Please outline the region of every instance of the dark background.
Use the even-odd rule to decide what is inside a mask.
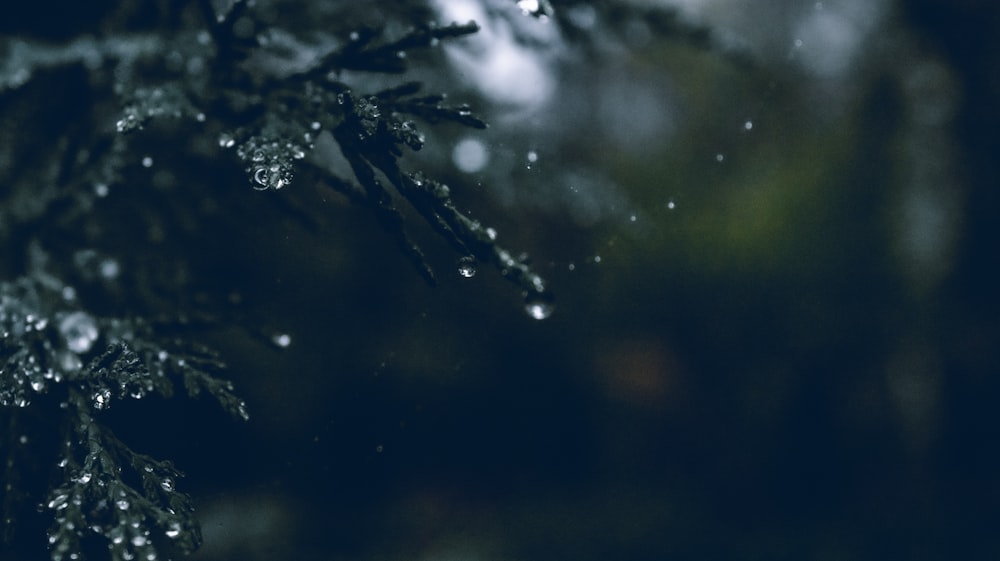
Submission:
[[[853,2],[773,2],[751,15],[724,1],[686,11],[744,54],[693,44],[624,9],[555,4],[578,22],[538,21],[496,8],[483,34],[534,49],[555,84],[544,99],[499,99],[441,53],[428,58],[430,82],[481,109],[492,127],[476,135],[491,157],[484,170],[466,174],[455,167],[449,145],[471,133],[447,127],[428,131],[429,147],[403,161],[447,180],[463,210],[496,227],[506,248],[526,251],[557,297],[555,315],[540,322],[526,316],[517,290],[484,264],[471,280],[454,274],[456,257],[409,214],[412,229],[439,273],[439,287],[427,287],[369,213],[302,181],[276,193],[251,192],[233,156],[185,139],[205,132],[186,124],[154,128],[141,139],[135,155],[151,154],[156,165],[136,168],[93,212],[100,231],[83,237],[120,261],[125,281],[176,290],[170,297],[106,296],[94,305],[110,312],[209,310],[225,320],[192,335],[220,350],[252,415],[248,424],[233,423],[209,403],[147,400],[115,406],[106,419],[137,451],[174,459],[198,505],[206,543],[195,559],[479,559],[1000,559],[1000,425],[995,414],[998,385],[997,224],[998,8],[991,1],[882,3],[875,18],[856,14]],[[2,33],[58,43],[93,29],[171,29],[186,25],[164,6],[90,8],[55,18],[38,1],[21,18],[3,18]],[[89,111],[86,78],[78,71],[54,71],[15,102],[38,114],[38,130],[60,129]],[[190,217],[168,225],[161,242],[142,241],[149,218],[132,212],[137,202]],[[81,242],[56,229],[38,234],[55,252]],[[293,32],[310,9],[267,16]],[[130,265],[146,270],[162,261],[161,279],[131,279]],[[44,147],[43,134],[27,133],[23,153]],[[278,333],[291,336],[287,349],[269,343]]]

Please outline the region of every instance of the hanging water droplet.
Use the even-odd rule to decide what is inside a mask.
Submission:
[[[65,316],[60,322],[58,328],[65,340],[69,350],[75,353],[80,354],[88,352],[96,341],[99,335],[98,327],[94,318],[84,312],[74,312]]]
[[[69,498],[67,494],[60,494],[53,498],[47,505],[49,509],[54,509],[58,510],[66,507],[68,498]]]
[[[237,407],[237,412],[244,421],[248,421],[250,417],[247,408],[246,403],[241,401]]]
[[[264,190],[268,189],[269,185],[268,180],[268,172],[267,168],[261,167],[255,170],[253,175],[254,183],[255,181],[254,189],[259,190]]]
[[[458,272],[461,277],[466,278],[470,278],[474,277],[477,271],[475,258],[471,256],[466,256],[459,259],[458,264]]]
[[[310,126],[312,130],[316,131],[320,130],[322,126],[320,122],[318,121],[313,121]]]
[[[93,397],[93,405],[95,409],[105,409],[109,407],[111,398],[110,391],[106,389],[102,389],[95,393]]]
[[[551,316],[554,311],[554,303],[551,295],[543,292],[534,292],[525,297],[525,310],[530,317],[536,320],[544,320]]]
[[[517,5],[520,9],[523,14],[528,15],[533,15],[539,13],[540,8],[540,4],[538,0],[518,0]]]
[[[160,487],[165,491],[169,492],[174,490],[174,485],[172,479],[166,476],[161,482]]]
[[[168,529],[165,531],[165,535],[170,538],[173,539],[177,538],[181,532],[181,528],[179,523],[173,520],[169,525]]]

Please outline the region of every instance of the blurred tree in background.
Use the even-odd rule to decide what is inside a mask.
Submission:
[[[95,414],[137,453],[174,461],[202,526],[204,545],[191,559],[887,559],[993,558],[1000,556],[1000,425],[995,417],[1000,341],[996,142],[1000,9],[985,1],[774,1],[750,6],[726,0],[543,3],[479,0],[355,4],[257,0],[231,22],[234,49],[247,49],[251,72],[220,77],[228,69],[194,63],[208,20],[196,3],[32,3],[21,17],[2,20],[0,51],[0,280],[51,270],[99,317],[144,317],[172,337],[216,349],[252,415],[247,424],[230,423],[209,403],[154,398],[123,401]],[[321,178],[358,176],[349,152],[337,156],[335,135],[316,133],[315,146],[281,190],[254,191],[254,159],[224,145],[253,139],[219,123],[260,116],[198,82],[207,76],[251,89],[313,69],[317,59],[381,30],[370,45],[386,45],[433,21],[437,30],[472,20],[479,30],[407,51],[402,76],[341,65],[327,79],[368,95],[419,79],[421,97],[447,91],[442,107],[470,107],[490,128],[418,122],[424,146],[398,156],[401,167],[451,185],[451,202],[479,233],[509,249],[518,271],[505,283],[503,255],[466,238],[465,252],[434,239],[419,206],[398,205],[408,234],[401,238],[383,206]],[[119,151],[115,125],[140,98],[114,88],[156,68],[184,77],[216,104],[143,125]],[[538,322],[521,299],[537,272],[557,296],[552,316]],[[46,523],[34,541],[22,530],[0,559],[44,559]],[[36,455],[24,487],[44,491],[57,471]],[[5,428],[0,457],[24,462],[22,432]],[[80,155],[106,152],[125,162],[106,178]],[[136,58],[128,76],[87,49]],[[365,153],[383,185],[395,184],[374,153]],[[338,109],[323,133],[362,113]],[[35,418],[31,439],[51,437],[56,430]],[[438,271],[436,288],[421,279],[424,264]],[[190,37],[184,41],[144,43],[143,37]],[[218,1],[211,9],[227,15],[233,3]],[[31,76],[18,70],[31,51]]]

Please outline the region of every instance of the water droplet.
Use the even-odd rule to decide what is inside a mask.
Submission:
[[[268,169],[261,167],[255,170],[253,176],[254,181],[257,185],[254,185],[254,189],[259,190],[264,190],[268,189],[269,185],[268,180]]]
[[[146,537],[142,535],[137,535],[132,538],[131,542],[134,546],[139,547],[146,545],[147,541]]]
[[[495,241],[497,238],[497,234],[498,236],[496,229],[495,229],[491,227],[486,227],[485,231],[488,237],[491,241]]]
[[[630,216],[630,222],[634,222],[633,223],[637,221],[637,216],[634,214]]]
[[[536,292],[528,295],[525,299],[525,310],[530,317],[536,320],[543,320],[549,318],[554,311],[554,305],[552,295],[542,292]]]
[[[754,125],[752,121],[751,120],[747,120],[744,124],[743,126],[744,130],[749,131],[753,129]]]
[[[106,280],[110,281],[116,279],[120,272],[120,267],[117,261],[111,258],[106,258],[99,264],[99,274]]]
[[[320,122],[316,121],[313,121],[310,126],[312,130],[316,131],[320,130],[322,126]]]
[[[241,401],[237,407],[237,412],[244,421],[248,421],[250,417],[245,402]]]
[[[94,191],[95,195],[102,198],[108,195],[110,190],[108,184],[101,182],[94,184]]]
[[[95,393],[93,397],[93,405],[95,409],[106,409],[110,404],[111,396],[110,391],[106,389],[102,389]]]
[[[40,393],[44,391],[46,386],[44,380],[33,380],[30,385],[34,391]]]
[[[530,163],[534,163],[538,161],[538,153],[534,150],[530,150],[529,152],[528,150],[526,157],[528,162]]]
[[[540,9],[540,4],[538,0],[518,0],[517,5],[519,7],[523,14],[528,15],[537,14]]]
[[[474,277],[477,271],[475,258],[471,256],[466,256],[459,259],[458,266],[458,272],[461,277],[466,278],[470,278]]]
[[[68,494],[60,494],[53,498],[47,505],[49,509],[54,509],[59,510],[64,508],[67,506]]]
[[[168,529],[165,531],[165,535],[170,538],[173,539],[177,538],[181,532],[181,528],[179,523],[173,520],[169,525]]]
[[[143,167],[148,168],[152,167],[153,163],[153,158],[149,156],[144,156],[141,162],[141,163]]]
[[[286,348],[290,346],[292,340],[290,335],[285,333],[277,333],[272,336],[271,340],[273,344],[280,348]]]
[[[377,453],[381,453],[385,450],[384,449],[383,445],[379,444],[380,445],[377,445],[375,449]]]
[[[667,202],[667,206],[666,204],[668,210],[673,210],[677,207],[676,206],[675,200],[671,199]]]
[[[121,499],[117,501],[116,502],[116,507],[121,510],[128,510],[130,506],[130,502],[125,499]]]
[[[715,156],[715,160],[720,163],[724,161],[725,157],[724,154],[720,153],[717,153]]]
[[[82,473],[76,480],[77,483],[82,484],[86,484],[90,482],[92,478],[92,474],[88,473]]]
[[[65,316],[60,322],[58,328],[60,332],[66,340],[67,348],[74,353],[81,354],[89,351],[98,337],[99,333],[96,322],[90,315],[83,312],[74,312]]]
[[[489,160],[489,153],[485,145],[479,140],[475,138],[466,138],[455,144],[452,154],[452,160],[456,167],[463,172],[468,173],[475,173],[483,169],[487,164]]]
[[[161,482],[160,487],[165,491],[170,492],[174,490],[174,485],[172,479],[166,476]]]
[[[225,148],[229,148],[233,147],[235,143],[235,139],[229,134],[224,133],[220,135],[218,143],[220,147]]]

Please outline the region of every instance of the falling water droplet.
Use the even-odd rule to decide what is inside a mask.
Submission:
[[[554,311],[554,303],[551,295],[544,292],[534,292],[525,297],[525,311],[530,317],[536,320],[543,320],[549,318]]]
[[[474,173],[483,169],[489,161],[490,157],[489,151],[481,141],[475,138],[466,138],[455,144],[452,154],[452,160],[456,167],[463,172],[468,173]]]
[[[471,256],[466,256],[459,259],[458,266],[458,272],[461,277],[466,278],[470,278],[474,277],[477,271],[475,258]]]

